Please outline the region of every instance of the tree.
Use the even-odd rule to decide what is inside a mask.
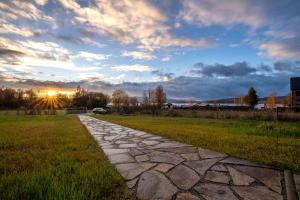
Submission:
[[[292,94],[290,93],[288,93],[283,100],[283,103],[285,107],[289,107],[290,109],[292,106]]]
[[[247,94],[244,99],[244,101],[249,107],[253,108],[256,107],[254,106],[258,104],[258,100],[259,100],[255,90],[253,87],[250,87]]]
[[[122,109],[127,109],[125,108],[129,107],[129,97],[125,91],[118,89],[119,90],[115,90],[112,94],[112,102],[114,106],[118,112]]]
[[[154,90],[150,89],[146,90],[144,90],[143,93],[143,104],[146,105],[152,105],[154,102],[154,92],[155,94]]]
[[[244,101],[245,95],[241,94],[235,98],[235,103],[242,106],[244,105]]]
[[[138,105],[138,99],[135,97],[130,97],[129,102],[130,100],[130,106],[136,108]]]
[[[276,92],[272,92],[270,96],[267,98],[266,103],[269,109],[270,108],[275,108],[276,106],[277,99],[276,98]]]
[[[73,96],[72,106],[81,107],[87,107],[88,101],[88,93],[85,89],[80,87],[81,86],[78,86],[76,91],[74,97]]]
[[[87,106],[89,109],[97,107],[106,107],[109,100],[109,97],[106,95],[102,93],[98,92],[90,92],[87,94],[88,98]]]
[[[162,86],[158,86],[155,90],[154,101],[155,105],[159,108],[163,107],[162,106],[166,101],[166,95],[164,91]]]

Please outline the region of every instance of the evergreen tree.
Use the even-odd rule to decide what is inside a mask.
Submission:
[[[244,102],[249,106],[252,108],[254,108],[254,106],[258,104],[258,100],[259,100],[255,90],[252,86],[251,89],[250,87],[247,94],[244,98]]]

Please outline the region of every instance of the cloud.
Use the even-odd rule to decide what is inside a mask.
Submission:
[[[0,1],[0,10],[1,10],[5,13],[4,18],[7,19],[16,20],[21,19],[25,19],[33,21],[41,21],[49,23],[54,24],[56,23],[55,19],[51,17],[46,15],[38,8],[32,3],[28,1],[11,0],[6,3],[1,3]]]
[[[97,53],[93,53],[84,51],[80,51],[79,53],[74,56],[74,58],[75,58],[79,59],[78,58],[87,60],[88,61],[93,62],[91,61],[104,60],[106,59],[111,56],[109,55]]]
[[[274,63],[274,69],[281,72],[290,72],[294,74],[299,73],[300,73],[300,61],[293,61],[295,62],[289,61],[278,61]]]
[[[173,79],[175,75],[173,74],[175,73],[165,73],[159,70],[155,70],[151,72],[153,73],[151,74],[153,74],[159,77],[159,79],[157,80],[164,81],[168,81]]]
[[[136,64],[132,65],[120,65],[112,67],[112,69],[119,71],[126,71],[141,72],[150,72],[154,70],[150,67],[151,66]]]
[[[15,57],[21,56],[25,55],[23,52],[9,49],[4,48],[0,48],[0,58]]]
[[[245,62],[238,62],[231,65],[218,64],[210,65],[206,65],[202,63],[197,63],[194,65],[194,69],[191,70],[190,73],[199,75],[211,77],[218,76],[226,77],[241,76],[245,76],[253,73],[257,71],[256,69],[251,67]]]
[[[131,57],[135,59],[146,60],[152,60],[154,57],[155,59],[154,54],[153,56],[151,52],[137,51],[123,51],[121,55],[127,57]]]
[[[190,39],[181,37],[177,37],[171,34],[170,31],[171,27],[167,25],[168,18],[163,14],[164,13],[148,1],[144,0],[138,1],[134,1],[121,0],[116,2],[108,0],[96,1],[95,3],[85,7],[73,0],[58,0],[66,9],[73,11],[75,15],[75,20],[83,25],[91,31],[99,32],[103,35],[118,41],[124,44],[137,44],[139,48],[153,51],[162,47],[180,46],[181,47],[196,47],[203,48],[211,46],[213,42],[212,40],[203,39]]]
[[[265,43],[260,45],[259,48],[261,50],[259,53],[260,56],[278,59],[279,59],[300,58],[300,37],[294,37],[296,38],[292,38],[284,40]]]
[[[47,0],[35,0],[35,1],[38,5],[43,6],[47,3]]]
[[[0,34],[13,34],[21,36],[28,37],[34,36],[40,33],[41,31],[39,30],[33,31],[28,28],[19,26],[18,27],[13,24],[5,22],[0,20],[1,24],[0,25]]]
[[[263,2],[255,1],[255,3],[250,0],[229,0],[225,1],[211,0],[183,0],[182,3],[183,9],[180,11],[179,18],[191,24],[196,24],[202,26],[208,26],[215,25],[228,26],[240,24],[246,25],[252,28],[257,28],[265,24],[266,17],[264,13],[263,6]],[[250,12],[252,14],[246,14]]]

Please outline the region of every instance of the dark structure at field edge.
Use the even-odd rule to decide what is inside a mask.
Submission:
[[[300,108],[300,77],[294,77],[290,79],[290,84],[292,96],[292,107],[296,108]]]

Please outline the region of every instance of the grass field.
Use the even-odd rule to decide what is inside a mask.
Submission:
[[[132,198],[125,185],[124,181],[112,167],[102,152],[93,139],[75,116],[58,115],[54,116],[18,116],[11,114],[7,115],[0,115],[0,199],[128,199]]]
[[[98,118],[137,129],[150,132],[186,143],[201,147],[226,153],[233,156],[275,166],[286,169],[286,168],[300,171],[300,122],[269,122],[250,120],[212,119],[195,118],[173,117],[161,117],[157,116],[153,117],[148,115],[125,116],[119,115],[93,115]]]

